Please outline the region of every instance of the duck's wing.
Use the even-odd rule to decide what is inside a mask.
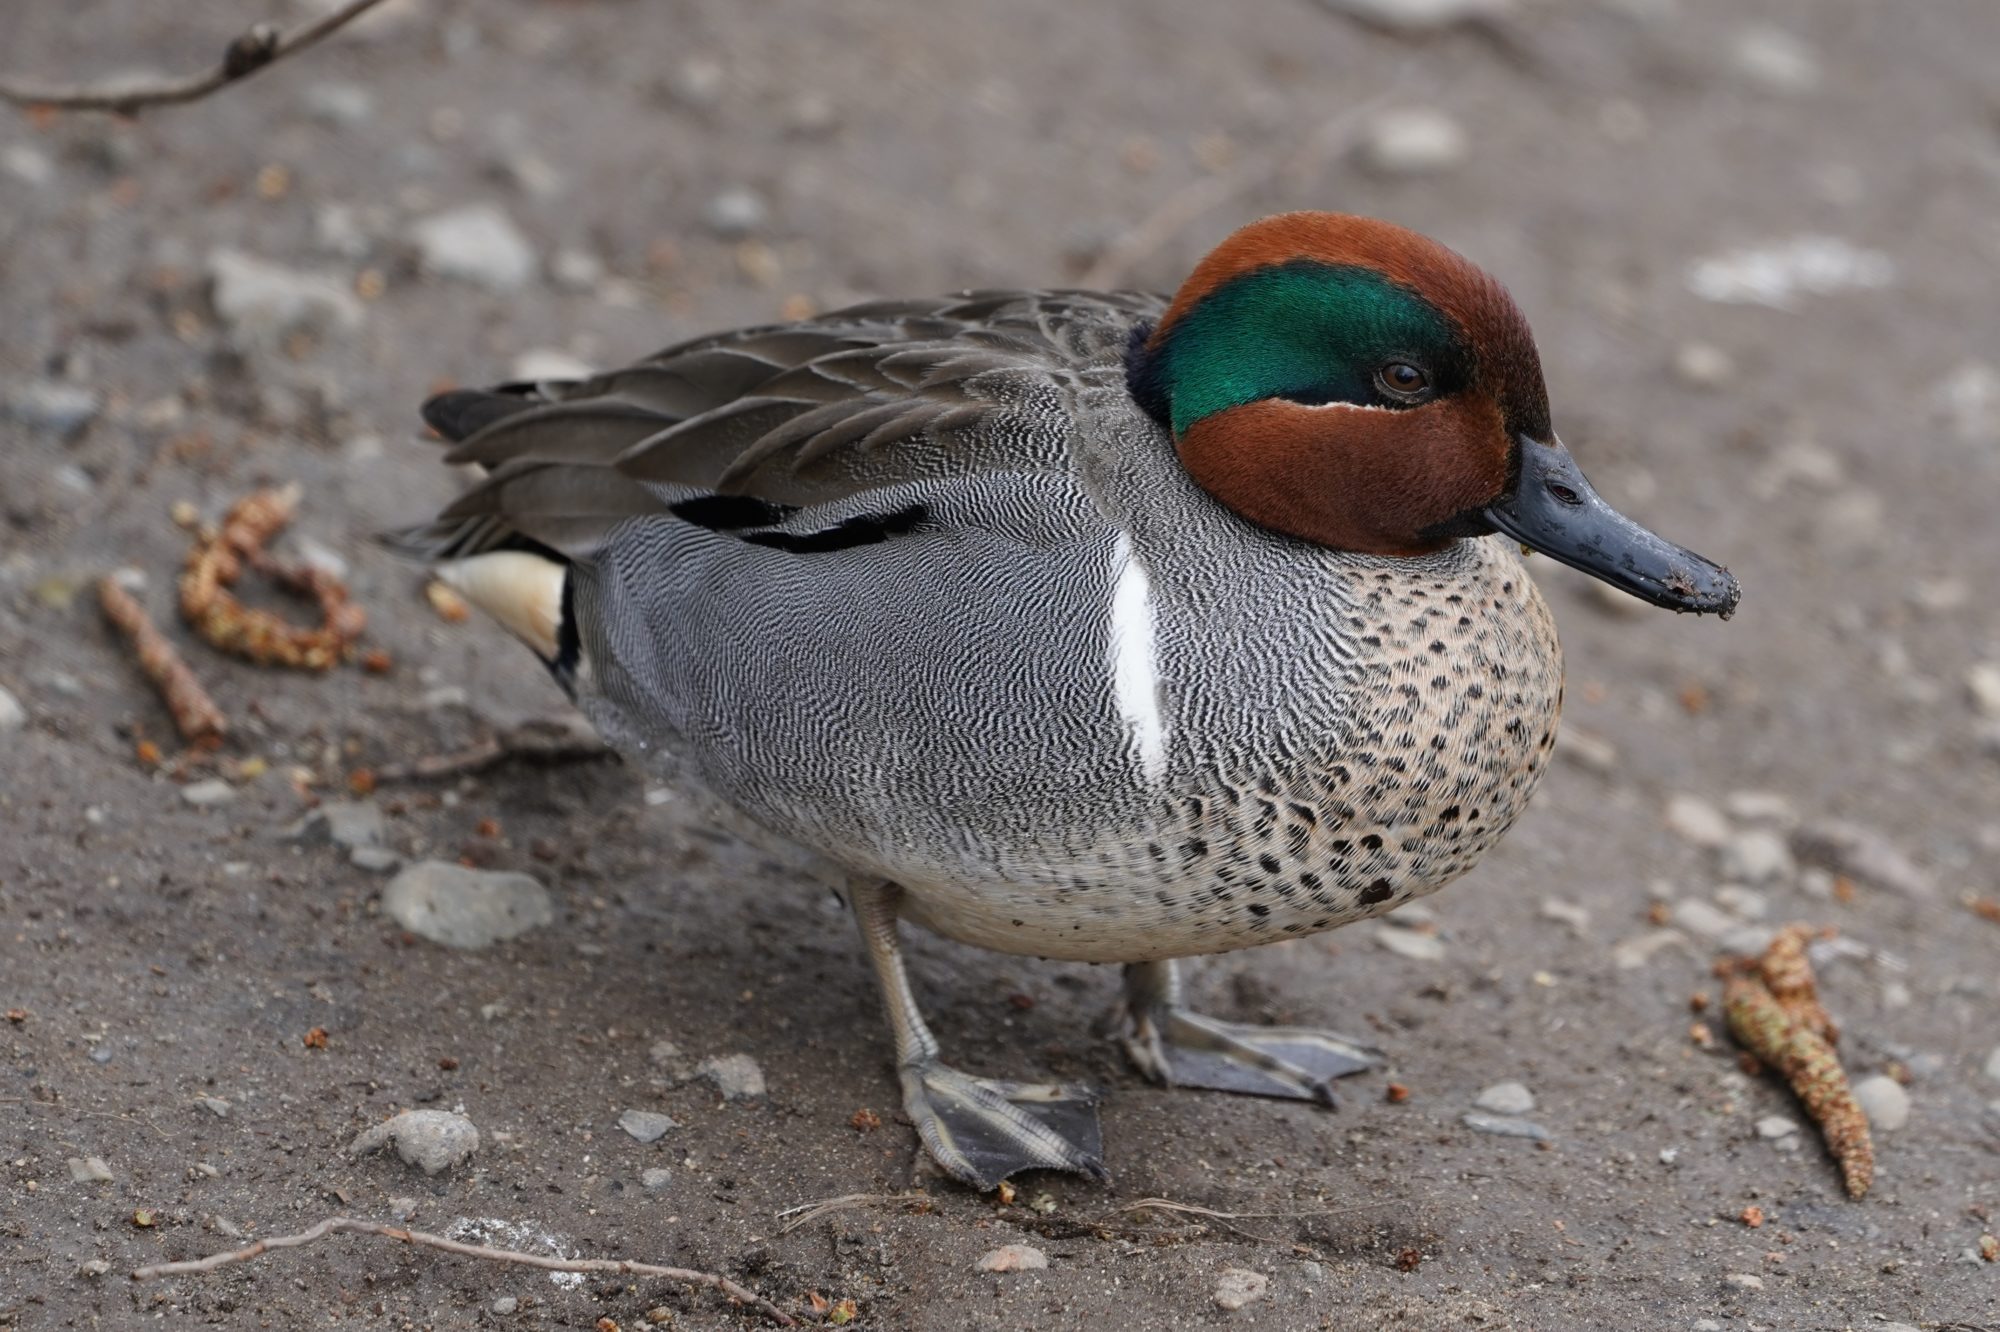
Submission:
[[[670,515],[717,531],[772,530],[797,514],[902,483],[994,471],[1039,472],[1065,467],[1069,395],[1081,385],[1122,375],[1122,354],[1132,329],[1158,316],[1165,303],[1156,295],[1055,292],[971,292],[935,301],[864,304],[795,323],[754,328],[693,340],[595,378],[446,392],[425,403],[424,418],[453,445],[447,461],[482,466],[487,476],[426,526],[393,537],[394,544],[433,560],[458,560],[491,551],[524,547],[586,560],[622,522],[646,515]]]

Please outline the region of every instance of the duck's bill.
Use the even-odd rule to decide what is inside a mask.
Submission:
[[[1728,619],[1741,597],[1738,582],[1726,569],[1651,532],[1617,512],[1596,493],[1564,446],[1523,437],[1519,441],[1519,477],[1511,492],[1484,511],[1491,525],[1520,543],[1657,606],[1681,612],[1712,613]]]

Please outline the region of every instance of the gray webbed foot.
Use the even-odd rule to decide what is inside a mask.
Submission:
[[[1103,1183],[1108,1177],[1103,1164],[1096,1096],[1083,1087],[976,1078],[933,1060],[901,1067],[900,1072],[905,1107],[930,1155],[951,1175],[984,1190],[995,1189],[1004,1178],[1025,1169],[1054,1169],[1083,1173]]]
[[[1380,1065],[1380,1051],[1354,1039],[1316,1029],[1231,1023],[1200,1014],[1182,1006],[1172,962],[1136,964],[1127,968],[1127,998],[1118,1036],[1130,1059],[1145,1076],[1158,1083],[1338,1104],[1333,1081]]]

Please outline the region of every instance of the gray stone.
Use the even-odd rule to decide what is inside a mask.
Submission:
[[[1880,833],[1857,824],[1828,820],[1808,824],[1792,834],[1791,847],[1798,860],[1850,878],[1866,886],[1912,898],[1929,898],[1937,895],[1936,881]]]
[[[1319,0],[1323,7],[1372,27],[1407,36],[1427,34],[1466,24],[1489,22],[1514,13],[1513,0]]]
[[[345,334],[360,328],[366,308],[344,283],[330,277],[293,270],[237,251],[218,249],[208,255],[207,270],[211,303],[238,347],[273,346],[292,333]]]
[[[38,380],[19,385],[6,394],[1,415],[28,428],[67,440],[80,434],[98,414],[101,405],[98,393],[82,386],[58,381]]]
[[[232,1108],[231,1102],[218,1097],[208,1096],[196,1097],[196,1104],[205,1109],[219,1119],[227,1119]]]
[[[435,276],[466,281],[500,293],[524,289],[535,275],[538,257],[529,241],[504,212],[493,204],[473,204],[424,218],[411,227],[410,236],[424,270]]]
[[[282,835],[287,839],[312,844],[329,843],[349,849],[380,846],[386,836],[386,821],[380,808],[370,800],[331,800],[322,804],[285,829]]]
[[[110,1183],[115,1178],[107,1163],[100,1157],[67,1157],[67,1164],[72,1180],[78,1183]]]
[[[725,1100],[754,1099],[766,1095],[766,1080],[759,1064],[749,1054],[738,1053],[708,1058],[697,1066],[696,1075],[710,1082]]]
[[[469,1158],[480,1146],[480,1135],[475,1125],[464,1116],[451,1112],[432,1110],[407,1110],[359,1134],[347,1148],[350,1155],[373,1153],[392,1142],[404,1163],[420,1168],[427,1176],[433,1176]]]
[[[342,82],[323,82],[307,86],[301,93],[302,107],[311,118],[333,128],[351,128],[367,121],[375,112],[374,94],[362,85]]]
[[[79,1275],[88,1278],[96,1278],[101,1277],[109,1273],[112,1265],[105,1259],[92,1259],[81,1264],[78,1269]]]
[[[389,1198],[387,1205],[391,1218],[399,1222],[406,1223],[414,1219],[420,1209],[420,1205],[415,1197],[403,1196]]]
[[[1756,1123],[1755,1127],[1759,1137],[1768,1140],[1775,1140],[1800,1133],[1800,1125],[1792,1119],[1782,1116],[1773,1115],[1760,1118]]]
[[[1267,1275],[1248,1269],[1231,1267],[1222,1269],[1212,1295],[1212,1301],[1220,1309],[1233,1313],[1266,1296],[1269,1286]]]
[[[1672,922],[1677,927],[1695,936],[1712,941],[1721,939],[1739,927],[1740,922],[1709,902],[1698,899],[1688,899],[1675,904],[1671,913]]]
[[[618,1120],[619,1127],[640,1144],[650,1144],[657,1141],[670,1131],[678,1127],[678,1123],[668,1115],[657,1112],[632,1109],[622,1113]]]
[[[497,1315],[504,1316],[511,1315],[516,1312],[519,1306],[519,1300],[515,1297],[510,1295],[496,1298],[490,1306],[492,1312]]]
[[[1986,1060],[1983,1066],[1983,1074],[1990,1081],[2000,1083],[2000,1046],[1996,1046]]]
[[[1965,681],[1968,693],[1975,709],[1985,719],[2000,719],[2000,662],[1979,662],[1966,671]]]
[[[14,694],[0,685],[0,734],[21,729],[28,721],[28,714],[24,706]]]
[[[1543,1142],[1552,1141],[1552,1135],[1540,1125],[1524,1119],[1473,1112],[1469,1112],[1462,1116],[1462,1121],[1466,1126],[1479,1132],[1501,1136],[1521,1137]]]
[[[429,860],[408,866],[383,889],[382,909],[403,928],[447,947],[476,950],[513,938],[554,920],[550,896],[540,883],[526,874],[472,869],[444,861]]]
[[[1812,49],[1797,37],[1781,29],[1767,25],[1759,25],[1740,31],[1732,45],[1731,58],[1738,73],[1750,82],[1769,92],[1792,95],[1810,92],[1820,84],[1822,74],[1820,64]]]
[[[1473,1103],[1477,1109],[1504,1115],[1518,1116],[1530,1113],[1535,1108],[1536,1102],[1532,1093],[1519,1081],[1510,1080],[1491,1085],[1480,1092]]]
[[[1778,832],[1764,828],[1754,828],[1731,835],[1721,848],[1719,862],[1723,874],[1731,880],[1753,885],[1791,878],[1796,869],[1794,858],[1785,838]]]
[[[211,778],[185,786],[180,789],[181,798],[188,804],[198,808],[210,808],[225,804],[233,800],[237,794],[236,789],[222,778]]]
[[[659,1192],[665,1190],[671,1183],[671,1173],[667,1168],[653,1167],[642,1171],[641,1182],[647,1192]]]
[[[1895,1133],[1907,1124],[1911,1107],[1910,1096],[1900,1083],[1884,1075],[1874,1075],[1855,1084],[1852,1089],[1854,1097],[1867,1117],[1871,1130],[1882,1133]]]
[[[740,238],[762,229],[769,221],[769,208],[762,196],[754,190],[744,187],[734,187],[720,192],[709,201],[705,211],[705,219],[710,229],[719,235],[730,238]]]
[[[1748,1290],[1763,1290],[1764,1282],[1761,1276],[1745,1273],[1731,1273],[1726,1275],[1725,1280],[1731,1285]]]
[[[1009,1244],[987,1251],[975,1263],[976,1271],[991,1273],[1004,1273],[1048,1269],[1049,1259],[1045,1253],[1037,1248],[1023,1244]]]
[[[0,169],[26,185],[37,188],[47,185],[55,178],[56,169],[52,160],[37,148],[27,144],[11,144],[0,150]]]
[[[1719,847],[1729,839],[1732,829],[1728,820],[1714,804],[1698,796],[1687,794],[1677,794],[1668,799],[1664,815],[1667,828],[1693,845],[1711,849]]]
[[[1462,165],[1469,156],[1469,141],[1465,130],[1455,118],[1436,108],[1408,108],[1382,111],[1370,119],[1363,132],[1357,151],[1361,165],[1383,176],[1404,177],[1441,174]]]

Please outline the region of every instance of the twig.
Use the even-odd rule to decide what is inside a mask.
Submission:
[[[1200,177],[1170,194],[1153,212],[1114,239],[1080,277],[1079,286],[1100,290],[1117,288],[1130,281],[1135,270],[1176,238],[1189,225],[1208,212],[1284,176],[1310,174],[1353,145],[1361,121],[1385,104],[1399,87],[1409,67],[1405,65],[1383,91],[1322,123],[1299,147],[1288,153],[1266,153],[1234,173]]]
[[[175,725],[184,740],[197,747],[213,749],[219,746],[228,729],[227,720],[168,640],[164,638],[138,601],[110,576],[104,576],[98,585],[100,603],[106,616],[132,644],[142,670],[152,680],[165,701]]]
[[[269,24],[256,24],[230,42],[217,66],[206,73],[154,82],[138,81],[122,84],[38,84],[0,77],[0,99],[25,107],[70,110],[101,110],[131,117],[147,106],[183,104],[201,99],[323,39],[382,2],[378,0],[350,0],[343,7],[286,33]]]
[[[536,718],[505,729],[492,738],[464,750],[376,767],[376,783],[430,781],[480,772],[512,760],[549,764],[580,761],[601,757],[611,752],[601,739],[562,718]]]
[[[178,587],[183,616],[210,645],[260,664],[327,671],[347,656],[366,624],[365,612],[351,602],[345,584],[323,569],[282,565],[270,557],[264,547],[291,519],[301,494],[298,485],[254,492],[231,507],[220,532],[203,529],[189,555]],[[322,614],[317,628],[297,628],[268,611],[248,609],[228,591],[247,564],[292,591],[314,599]]]
[[[338,1215],[321,1222],[300,1233],[261,1239],[240,1249],[218,1253],[201,1259],[165,1263],[136,1269],[129,1275],[135,1283],[166,1276],[206,1273],[228,1265],[248,1261],[272,1250],[302,1247],[335,1234],[355,1234],[381,1237],[462,1256],[562,1272],[598,1272],[662,1278],[714,1289],[741,1303],[752,1305],[782,1326],[796,1326],[795,1321],[775,1304],[719,1274],[626,1260],[561,1258],[457,1241],[439,1235]]]
[[[1855,1099],[1834,1047],[1839,1032],[1819,1001],[1806,949],[1811,932],[1801,925],[1782,929],[1761,957],[1728,959],[1717,968],[1727,976],[1723,1009],[1731,1033],[1751,1054],[1783,1075],[1811,1119],[1820,1126],[1827,1145],[1839,1165],[1848,1195],[1859,1200],[1872,1184],[1874,1161],[1868,1120]]]
[[[930,1203],[930,1195],[921,1190],[911,1190],[894,1194],[873,1194],[857,1193],[800,1205],[780,1211],[777,1216],[793,1218],[778,1230],[778,1235],[782,1236],[822,1216],[833,1212],[858,1208],[906,1203]]]

